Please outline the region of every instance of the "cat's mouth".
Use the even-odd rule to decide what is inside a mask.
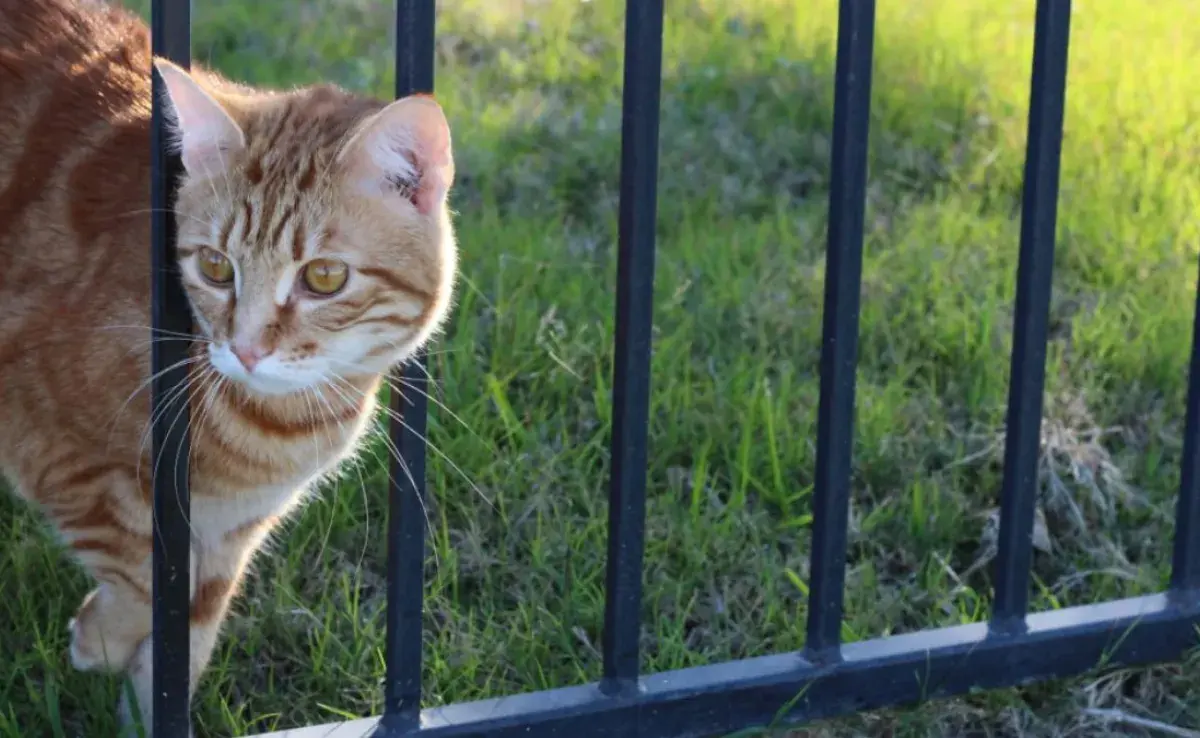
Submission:
[[[321,373],[282,359],[275,355],[266,356],[249,367],[237,357],[227,344],[209,344],[209,362],[217,372],[255,394],[267,396],[282,396],[300,393],[323,383],[325,379]]]

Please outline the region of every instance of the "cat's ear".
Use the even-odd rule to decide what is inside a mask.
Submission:
[[[350,138],[339,154],[344,174],[353,185],[375,193],[390,193],[409,199],[420,213],[427,215],[443,204],[454,177],[454,168],[449,127],[441,107],[432,97],[415,95],[395,101],[368,119]]]
[[[164,83],[167,104],[164,109],[173,130],[173,144],[181,156],[184,167],[191,176],[211,176],[226,169],[229,154],[239,151],[246,145],[243,131],[224,108],[204,90],[188,72],[169,61],[157,57],[153,63]]]

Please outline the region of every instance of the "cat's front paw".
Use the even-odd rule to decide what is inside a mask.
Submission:
[[[71,664],[76,669],[82,671],[95,671],[118,672],[122,670],[132,654],[132,649],[122,648],[120,644],[104,638],[97,632],[91,632],[74,617],[68,625],[71,636],[69,651]]]
[[[119,630],[105,625],[109,620],[94,591],[84,601],[76,615],[69,623],[70,641],[69,655],[72,666],[81,671],[104,671],[115,672],[123,670],[133,655],[140,640],[132,640]]]

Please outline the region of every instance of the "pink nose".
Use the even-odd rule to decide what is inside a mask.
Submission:
[[[242,345],[234,344],[231,349],[233,353],[247,370],[249,372],[253,372],[258,363],[270,353],[260,346],[254,345]]]

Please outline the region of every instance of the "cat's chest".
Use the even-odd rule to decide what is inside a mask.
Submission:
[[[195,495],[192,500],[191,517],[193,532],[202,548],[214,548],[222,546],[240,531],[258,527],[285,515],[296,503],[304,491],[303,487],[259,488],[246,495],[225,495],[221,496]]]

